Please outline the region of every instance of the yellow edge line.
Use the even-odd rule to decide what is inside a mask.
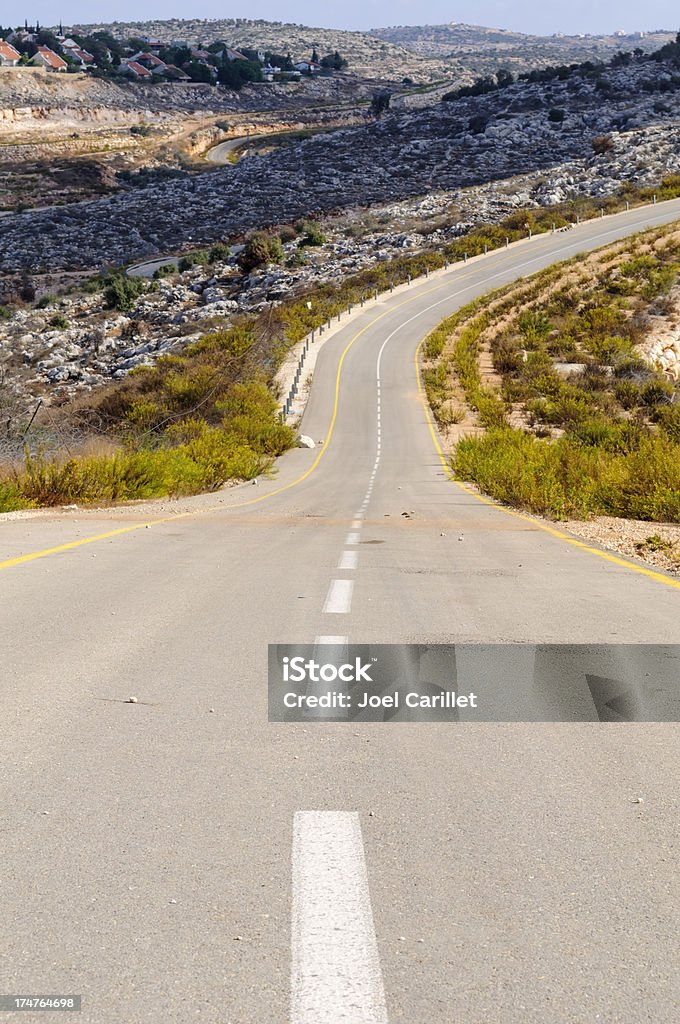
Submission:
[[[51,555],[74,549],[87,544],[92,543],[144,528],[149,524],[142,523],[113,530],[109,532],[67,543],[51,548],[42,550],[13,558],[0,562],[0,570],[8,568]]]
[[[661,573],[635,564],[625,559],[591,546],[531,516],[506,507],[468,487],[456,478],[442,449],[436,428],[429,408],[420,370],[420,356],[422,347],[430,332],[419,342],[414,355],[414,362],[418,392],[422,403],[432,439],[440,461],[447,477],[460,489],[480,502],[508,515],[530,523],[537,528],[561,540],[590,554],[680,591],[680,581]]]

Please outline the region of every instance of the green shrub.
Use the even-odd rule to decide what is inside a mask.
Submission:
[[[179,271],[183,272],[196,266],[202,266],[207,265],[210,261],[208,250],[198,250],[185,255],[179,260],[178,267]]]
[[[566,436],[555,441],[535,438],[521,431],[505,429],[492,431],[481,437],[463,439],[457,446],[452,465],[459,478],[473,481],[495,498],[518,508],[560,519],[572,516],[584,517],[590,514],[605,514],[646,520],[680,522],[680,447],[651,436],[641,438],[639,446],[628,453],[602,451],[599,447],[583,445]]]
[[[109,275],[104,288],[104,297],[107,308],[118,311],[127,312],[133,309],[136,300],[144,289],[144,283],[142,279],[134,277],[127,277],[120,273],[116,273]]]
[[[160,265],[153,273],[153,280],[159,280],[172,275],[177,272],[177,267],[171,263]]]
[[[52,326],[59,329],[67,329],[69,326],[69,322],[67,318],[61,313],[57,313],[50,318],[49,323]]]
[[[22,495],[18,482],[11,480],[4,480],[0,479],[0,513],[10,512],[31,507],[34,503]]]
[[[518,327],[525,340],[528,345],[534,345],[539,341],[546,338],[548,334],[552,331],[553,326],[548,316],[543,311],[537,310],[527,310],[521,314],[518,320]]]
[[[620,362],[629,357],[632,352],[632,345],[630,339],[614,335],[606,335],[604,336],[594,336],[586,346],[591,353],[599,360],[605,363],[610,364]]]
[[[680,444],[680,403],[675,403],[671,405],[667,404],[658,409],[655,418],[663,433],[674,443]]]
[[[640,397],[642,405],[652,410],[659,406],[669,402],[674,392],[674,386],[671,382],[659,377],[650,381],[642,388]]]
[[[299,229],[302,236],[300,243],[303,246],[320,246],[326,242],[326,238],[321,229],[320,225],[313,221],[304,221],[299,225]]]
[[[279,237],[270,235],[262,231],[257,231],[250,236],[238,257],[238,263],[245,274],[261,266],[271,263],[280,263],[284,257],[283,248]]]
[[[634,409],[640,404],[641,398],[641,390],[638,384],[634,381],[630,379],[621,379],[614,382],[614,395],[624,410],[630,410]]]
[[[231,246],[226,243],[215,243],[209,251],[208,260],[211,264],[218,262],[227,262],[231,256]]]

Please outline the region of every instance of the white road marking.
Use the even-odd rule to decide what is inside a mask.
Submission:
[[[304,811],[295,813],[292,855],[292,917],[291,1024],[388,1024],[384,988],[375,933],[359,817],[353,812]]]
[[[356,518],[352,523],[352,529],[354,530],[358,530],[361,528],[362,522],[360,518]]]
[[[337,568],[343,570],[353,570],[357,568],[359,554],[357,550],[345,550],[340,557]]]
[[[323,614],[346,614],[350,612],[354,582],[350,580],[338,579],[331,582],[323,609]]]
[[[360,533],[352,531],[353,532],[348,533],[345,543],[347,545],[357,545],[360,541]]]

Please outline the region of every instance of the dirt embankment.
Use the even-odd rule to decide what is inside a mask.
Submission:
[[[109,126],[133,125],[151,121],[155,124],[186,117],[205,117],[261,111],[301,110],[322,105],[351,105],[359,100],[370,98],[373,83],[341,76],[294,84],[258,84],[243,89],[240,93],[204,84],[160,82],[149,84],[99,79],[83,74],[50,74],[39,69],[19,68],[0,68],[0,138],[20,135],[24,142],[27,131],[43,134],[46,130],[93,129]]]

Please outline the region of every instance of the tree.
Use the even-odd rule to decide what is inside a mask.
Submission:
[[[222,62],[218,70],[218,82],[226,87],[235,91],[240,91],[243,84],[234,62],[225,57]]]
[[[210,66],[199,61],[191,61],[183,68],[190,77],[193,82],[206,83],[211,84],[213,80],[212,70]]]
[[[488,123],[488,118],[484,115],[476,115],[469,119],[468,128],[472,134],[483,134],[486,130]]]
[[[243,82],[257,82],[262,81],[262,68],[258,61],[236,61],[238,74]]]
[[[267,58],[271,66],[278,67],[283,71],[289,71],[293,70],[293,64],[290,53],[286,55],[274,53],[267,53]]]
[[[283,248],[279,236],[271,236],[263,231],[256,231],[247,240],[244,248],[238,256],[238,264],[244,273],[248,273],[253,270],[268,263],[279,263],[283,258]]]
[[[135,53],[146,50],[147,44],[144,40],[138,37],[131,37],[126,40],[125,47],[129,52]]]
[[[37,43],[42,46],[45,46],[51,49],[56,53],[61,54],[61,46],[56,36],[51,32],[42,28],[37,34]]]
[[[380,118],[384,112],[388,110],[390,106],[391,96],[390,92],[379,92],[373,94],[371,102],[371,112],[376,119]]]
[[[319,224],[313,221],[303,221],[298,225],[299,229],[303,236],[300,243],[301,246],[318,246],[324,244],[326,239]]]
[[[105,302],[108,308],[121,311],[129,311],[133,308],[135,300],[143,291],[144,283],[140,278],[133,278],[127,277],[120,273],[112,273],[105,288],[104,293]]]
[[[326,69],[339,71],[345,69],[348,65],[346,60],[342,58],[337,49],[333,54],[329,54],[323,57],[320,62],[322,67]]]

